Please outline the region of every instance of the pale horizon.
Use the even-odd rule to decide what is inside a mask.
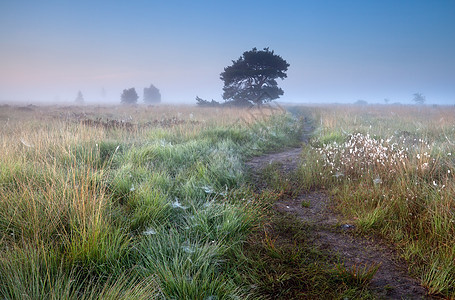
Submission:
[[[81,90],[87,104],[98,103],[119,104],[122,89],[135,87],[142,103],[143,88],[153,84],[160,89],[163,103],[179,103],[194,104],[196,96],[210,100],[222,101],[222,81],[218,78],[221,72],[245,51],[268,47],[290,63],[286,79],[277,83],[285,92],[279,101],[298,103],[351,103],[362,99],[370,103],[383,103],[386,97],[392,103],[412,104],[412,94],[422,93],[429,104],[455,104],[455,37],[452,32],[455,27],[455,1],[383,1],[379,2],[349,1],[289,1],[280,4],[269,1],[192,2],[180,1],[171,2],[141,1],[132,3],[104,1],[91,2],[31,1],[15,1],[0,3],[0,103],[72,103]]]

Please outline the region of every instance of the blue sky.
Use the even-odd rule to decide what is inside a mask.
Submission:
[[[352,102],[361,99],[371,102],[382,102],[385,97],[392,102],[411,103],[413,93],[422,92],[430,103],[455,104],[455,1],[397,1],[177,1],[47,1],[1,0],[0,5],[0,101],[73,101],[80,89],[88,102],[100,101],[118,103],[122,89],[133,87],[142,95],[142,89],[152,83],[161,90],[163,102],[193,102],[196,95],[208,99],[221,100],[222,84],[219,75],[227,65],[253,47],[261,48],[269,47],[289,62],[288,78],[278,84],[286,91],[281,100],[296,102]],[[103,87],[107,96],[102,96]]]

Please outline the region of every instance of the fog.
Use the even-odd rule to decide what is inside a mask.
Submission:
[[[391,1],[376,3],[344,3],[336,1],[324,4],[304,1],[283,4],[254,1],[246,3],[235,1],[228,4],[211,4],[201,1],[160,4],[146,3],[128,4],[105,2],[96,3],[82,2],[65,4],[9,2],[0,3],[0,103],[72,103],[80,90],[87,104],[104,103],[119,104],[122,90],[134,87],[142,103],[143,88],[153,84],[161,91],[162,103],[195,103],[195,97],[222,102],[222,82],[219,78],[221,72],[245,51],[269,47],[289,62],[290,66],[285,80],[278,80],[278,85],[285,91],[279,101],[295,103],[351,103],[362,100],[372,103],[383,103],[386,98],[392,103],[412,104],[412,95],[419,92],[426,96],[426,104],[455,104],[455,37],[452,31],[455,26],[455,4],[451,2],[431,3],[422,2],[398,3]]]

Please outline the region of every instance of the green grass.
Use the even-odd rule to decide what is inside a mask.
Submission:
[[[235,261],[240,262],[241,270],[238,281],[250,284],[250,294],[253,299],[317,299],[321,298],[328,299],[375,299],[374,295],[370,290],[368,285],[377,270],[377,266],[360,266],[356,268],[346,268],[339,263],[340,259],[337,255],[317,248],[313,244],[315,226],[303,222],[291,214],[280,213],[274,208],[274,203],[284,198],[293,197],[295,190],[299,191],[298,186],[298,175],[293,173],[287,174],[282,173],[277,165],[272,164],[261,170],[261,176],[267,187],[263,189],[256,196],[264,206],[261,222],[252,233],[244,247],[243,253]],[[304,202],[304,206],[310,205]]]
[[[15,299],[168,299],[222,299],[247,297],[250,292],[246,283],[240,282],[235,259],[243,254],[243,246],[252,229],[257,227],[262,217],[264,205],[247,186],[244,162],[251,156],[298,143],[301,132],[300,124],[290,116],[278,110],[266,108],[256,110],[214,109],[163,106],[154,108],[145,107],[73,108],[69,111],[57,107],[37,108],[32,112],[23,112],[13,107],[6,108],[10,117],[8,125],[0,134],[0,298]],[[108,128],[106,119],[129,120],[133,115],[132,123],[124,127]],[[98,125],[86,120],[102,120]]]
[[[455,205],[453,196],[455,189],[454,171],[455,135],[454,118],[455,112],[453,107],[427,107],[423,110],[413,107],[378,107],[370,106],[359,108],[346,106],[317,108],[313,110],[314,116],[322,126],[317,131],[310,144],[302,153],[304,162],[299,169],[298,176],[302,190],[327,189],[334,195],[341,213],[356,221],[357,228],[362,232],[380,234],[401,250],[402,255],[409,263],[412,272],[432,294],[440,295],[451,298],[455,297],[454,281],[455,271],[452,266],[455,259],[454,244],[455,224],[453,212]]]

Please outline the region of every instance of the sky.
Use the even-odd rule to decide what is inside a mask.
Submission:
[[[362,0],[268,1],[233,0],[229,1],[171,0],[126,1],[48,0],[0,0],[0,102],[35,103],[47,101],[73,102],[80,89],[87,103],[102,102],[118,104],[123,89],[134,87],[142,100],[143,88],[152,84],[160,89],[163,103],[195,103],[195,96],[222,101],[222,82],[219,77],[221,72],[245,51],[268,47],[290,64],[286,78],[277,82],[284,92],[280,100],[286,102],[317,103],[351,103],[361,99],[371,103],[384,103],[385,97],[392,103],[412,104],[413,93],[422,93],[430,104],[455,104],[455,0],[369,1]]]

